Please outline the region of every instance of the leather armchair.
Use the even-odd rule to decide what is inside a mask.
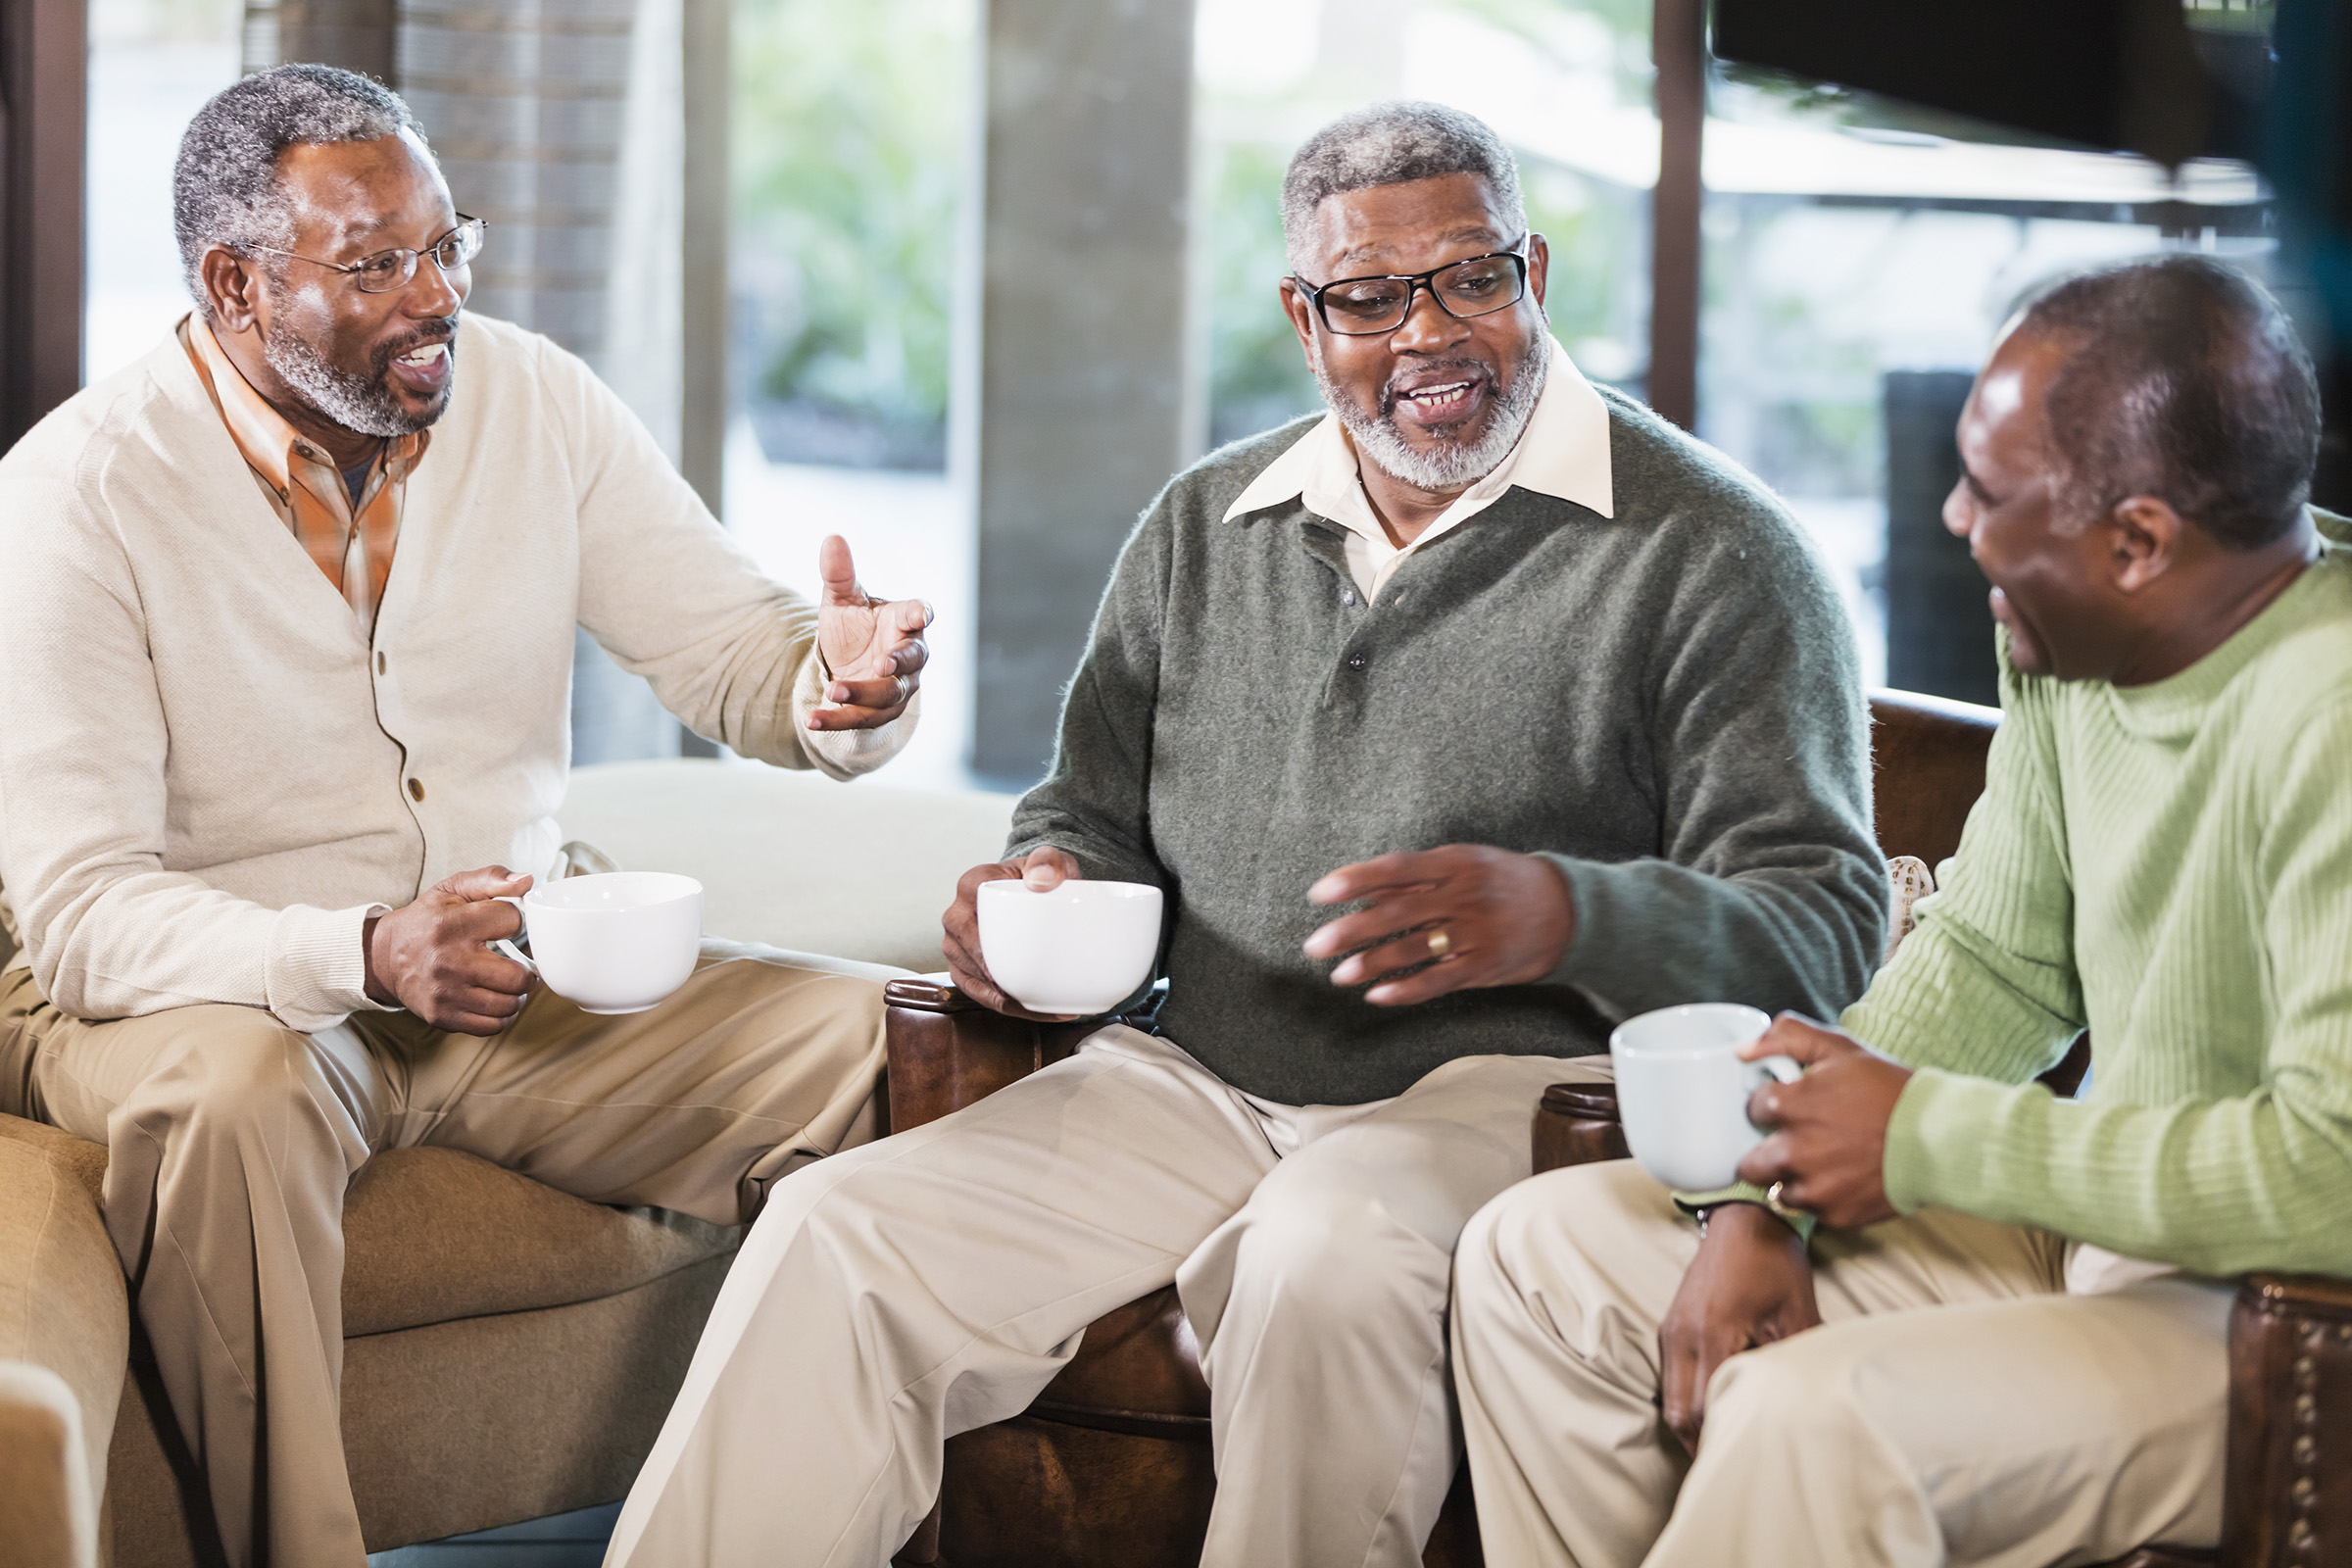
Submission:
[[[949,1441],[940,1502],[894,1561],[907,1568],[1191,1568],[1197,1564],[1214,1486],[1208,1432],[1208,1391],[1172,1287],[1109,1313],[1088,1328],[1079,1352],[1023,1415]],[[2318,1544],[2352,1543],[2352,1474],[2323,1487],[2326,1454],[2352,1438],[2352,1283],[2249,1281],[2234,1328],[2230,1537],[2268,1554],[2225,1557],[2235,1568],[2328,1561]],[[1070,1053],[1101,1021],[1045,1026],[985,1011],[950,986],[908,979],[889,986],[889,1124],[902,1131],[948,1114]],[[1904,693],[1879,692],[1871,697],[1877,832],[1883,852],[1936,863],[1951,855],[1983,781],[1997,710]],[[1625,1154],[1611,1091],[1562,1084],[1531,1109],[1537,1169]],[[1427,1568],[1473,1568],[1482,1562],[1466,1472],[1457,1481],[1423,1558]],[[2115,1568],[2189,1568],[2214,1558],[2145,1550]],[[2089,1059],[2086,1040],[2051,1079],[2060,1093],[2072,1093]],[[2277,1509],[2241,1507],[2240,1496],[2278,1499]],[[2240,1444],[2240,1427],[2264,1440]]]
[[[2223,1542],[2218,1553],[2175,1547],[2146,1546],[2107,1568],[2285,1568],[2346,1561],[2352,1542],[2352,1468],[2342,1463],[2342,1450],[2352,1436],[2352,1280],[2262,1274],[2245,1279],[2233,1306],[2230,1336],[2230,1389]],[[1613,1091],[1605,1086],[1556,1085],[1544,1093],[1533,1134],[1538,1170],[1626,1155]],[[2088,1057],[2061,1065],[2054,1088],[2071,1094]]]

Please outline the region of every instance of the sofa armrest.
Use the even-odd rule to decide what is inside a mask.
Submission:
[[[1051,1025],[989,1011],[952,986],[919,979],[890,981],[885,991],[888,1103],[891,1132],[903,1132],[945,1116],[1075,1051],[1079,1042],[1104,1020]]]
[[[2352,1281],[2306,1275],[2256,1274],[2242,1282],[2232,1310],[2230,1335],[2230,1380],[2228,1469],[2222,1559],[2237,1568],[2283,1568],[2289,1564],[2343,1560],[2352,1549]]]
[[[1541,1173],[1565,1166],[1629,1157],[1612,1083],[1562,1083],[1549,1086],[1539,1100],[1532,1130],[1534,1172]]]
[[[0,1541],[47,1543],[26,1561],[87,1564],[95,1560],[98,1506],[106,1476],[106,1460],[127,1367],[128,1302],[121,1266],[81,1169],[58,1148],[75,1141],[9,1119],[27,1139],[0,1129]]]

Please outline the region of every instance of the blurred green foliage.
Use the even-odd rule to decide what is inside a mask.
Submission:
[[[734,260],[752,396],[885,432],[893,450],[935,446],[945,430],[950,371],[951,301],[957,205],[963,172],[974,0],[738,0],[734,16],[736,235]]]
[[[947,417],[957,196],[964,175],[976,0],[736,0],[736,280],[741,363],[756,422],[773,458],[933,466]],[[1210,434],[1220,444],[1321,406],[1276,292],[1287,268],[1278,204],[1289,142],[1214,136],[1202,140]],[[1553,249],[1549,306],[1555,333],[1598,379],[1623,379],[1638,369],[1643,197],[1528,158],[1522,170],[1531,222]],[[1587,52],[1595,17],[1616,43],[1610,62],[1620,94],[1646,96],[1649,0],[1420,0],[1427,8],[1460,11],[1540,54]],[[1313,100],[1321,86],[1312,76],[1250,108]],[[1214,104],[1203,103],[1203,129],[1221,122]]]

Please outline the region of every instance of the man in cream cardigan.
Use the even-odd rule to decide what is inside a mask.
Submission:
[[[143,362],[70,400],[0,461],[0,877],[23,955],[0,978],[0,1106],[109,1144],[105,1213],[230,1563],[357,1568],[365,1555],[339,1441],[341,1200],[371,1151],[428,1143],[467,1151],[596,1201],[662,1204],[725,1224],[747,1220],[782,1173],[868,1135],[881,1048],[880,969],[712,942],[687,985],[651,1012],[590,1017],[486,946],[519,929],[510,903],[558,859],[574,625],[583,627],[694,729],[769,762],[849,777],[886,761],[910,729],[928,608],[865,598],[841,541],[827,541],[819,607],[763,577],[707,514],[638,422],[579,361],[532,333],[462,314],[482,226],[460,215],[405,104],[365,77],[304,65],[250,77],[210,102],[185,134],[174,183],[179,245],[199,309]]]

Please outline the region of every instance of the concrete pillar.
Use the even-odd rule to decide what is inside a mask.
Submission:
[[[363,74],[389,84],[395,74],[396,0],[248,0],[245,10],[244,58],[248,73],[288,61],[326,64]]]
[[[1050,760],[1061,698],[1118,549],[1144,506],[1184,461],[1191,384],[1187,362],[1188,192],[1193,96],[1193,0],[986,0],[976,363],[961,379],[978,416],[959,429],[958,454],[975,477],[978,562],[977,694],[972,763],[979,775],[1014,785],[1035,781]]]

